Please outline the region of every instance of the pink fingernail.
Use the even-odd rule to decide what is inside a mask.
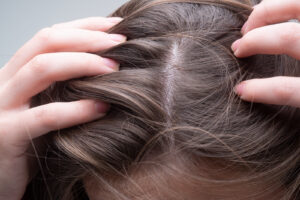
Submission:
[[[118,23],[122,21],[123,19],[124,18],[116,17],[111,17],[106,19],[108,20],[108,21],[112,23]]]
[[[238,84],[238,85],[234,87],[234,91],[237,95],[242,96],[243,91],[245,87],[245,83],[246,85],[245,81],[242,82]]]
[[[127,38],[125,38],[127,37],[119,34],[111,34],[109,35],[111,39],[119,43],[125,42]]]
[[[95,103],[96,111],[99,113],[105,113],[110,109],[110,105],[106,103],[98,101]]]
[[[236,40],[232,45],[231,48],[233,52],[236,52],[240,45],[241,39]]]
[[[103,58],[103,63],[107,66],[115,71],[118,71],[119,69],[119,65],[121,65],[117,62],[111,59],[107,58]]]

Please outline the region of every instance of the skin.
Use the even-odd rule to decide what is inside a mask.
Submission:
[[[118,70],[119,64],[112,60],[103,58],[86,52],[91,52],[100,51],[114,46],[126,41],[126,36],[104,33],[110,28],[121,21],[121,18],[105,18],[93,17],[55,25],[40,31],[29,41],[22,47],[15,54],[5,66],[0,69],[0,172],[0,199],[13,200],[20,200],[30,179],[30,174],[36,173],[31,166],[31,162],[25,153],[29,149],[31,140],[54,130],[61,129],[94,120],[103,117],[109,108],[108,104],[87,99],[73,102],[59,103],[53,103],[33,108],[30,108],[30,98],[42,91],[55,82],[85,76],[90,76],[108,73],[112,73]]]
[[[255,6],[249,18],[242,28],[243,37],[232,44],[232,49],[236,57],[242,58],[257,54],[286,54],[299,60],[300,58],[300,35],[298,34],[300,31],[300,24],[293,22],[285,22],[291,19],[296,19],[300,20],[300,0],[265,0]],[[288,105],[296,107],[300,107],[300,95],[298,91],[300,90],[300,78],[294,77],[279,76],[277,77],[247,80],[242,82],[236,86],[235,91],[243,100],[248,101],[269,104],[284,105]]]

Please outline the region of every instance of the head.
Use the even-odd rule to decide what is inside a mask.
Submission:
[[[298,199],[300,183],[299,165],[300,157],[299,110],[291,107],[259,104],[241,101],[233,92],[234,86],[242,80],[275,76],[300,76],[299,61],[283,55],[258,55],[243,59],[236,59],[230,49],[232,42],[241,37],[240,30],[250,13],[255,1],[245,0],[131,0],[111,15],[125,18],[122,22],[110,30],[110,32],[126,35],[129,41],[104,52],[92,52],[104,57],[114,59],[120,63],[120,71],[105,75],[75,79],[55,84],[35,97],[32,102],[32,107],[56,101],[71,101],[81,99],[95,99],[110,103],[112,108],[104,118],[88,123],[51,133],[44,138],[47,151],[42,160],[42,169],[40,175],[44,174],[46,182],[37,176],[32,183],[32,188],[44,193],[36,199],[57,199],[72,200],[88,198],[92,200],[110,199],[115,200],[163,200],[252,199],[256,200],[267,199]],[[39,190],[36,183],[47,182]]]

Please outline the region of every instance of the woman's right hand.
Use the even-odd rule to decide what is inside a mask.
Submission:
[[[52,26],[54,27],[44,29],[39,32],[17,52],[5,66],[0,69],[0,200],[20,200],[24,193],[29,179],[29,161],[25,153],[30,145],[31,140],[52,131],[91,121],[104,116],[110,106],[102,102],[96,102],[92,100],[82,100],[73,102],[59,103],[52,103],[32,108],[30,108],[30,98],[44,90],[54,82],[85,76],[90,76],[114,72],[118,69],[118,63],[108,59],[92,54],[83,52],[94,52],[103,50],[119,44],[126,40],[125,36],[105,33],[110,28],[122,20],[119,18],[88,18],[65,23]]]
[[[232,48],[236,56],[240,58],[250,56],[256,54],[286,54],[300,60],[300,24],[295,22],[288,22],[277,24],[276,23],[287,21],[292,19],[296,19],[300,20],[300,0],[265,0],[255,6],[253,11],[244,25],[242,29],[243,37],[233,43]],[[246,80],[239,84],[235,89],[236,93],[244,100],[254,102],[300,107],[300,78],[294,77],[278,76],[280,77]]]

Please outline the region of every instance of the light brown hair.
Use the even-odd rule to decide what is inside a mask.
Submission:
[[[41,155],[42,169],[29,186],[24,199],[51,199],[74,200],[87,198],[85,188],[101,193],[99,199],[165,200],[202,199],[272,199],[295,200],[299,199],[300,176],[299,171],[300,156],[299,109],[286,106],[266,105],[241,101],[233,92],[234,86],[242,80],[275,76],[300,76],[300,62],[285,55],[258,55],[243,59],[236,59],[230,49],[232,42],[241,37],[240,30],[257,1],[237,0],[131,0],[116,11],[112,16],[124,17],[123,21],[109,32],[123,34],[129,38],[127,42],[104,52],[96,52],[101,56],[110,58],[120,62],[120,71],[110,74],[92,77],[87,77],[56,83],[33,99],[32,107],[56,101],[70,101],[89,98],[111,103],[111,110],[103,119],[51,133],[44,137],[46,150],[45,155]]]

